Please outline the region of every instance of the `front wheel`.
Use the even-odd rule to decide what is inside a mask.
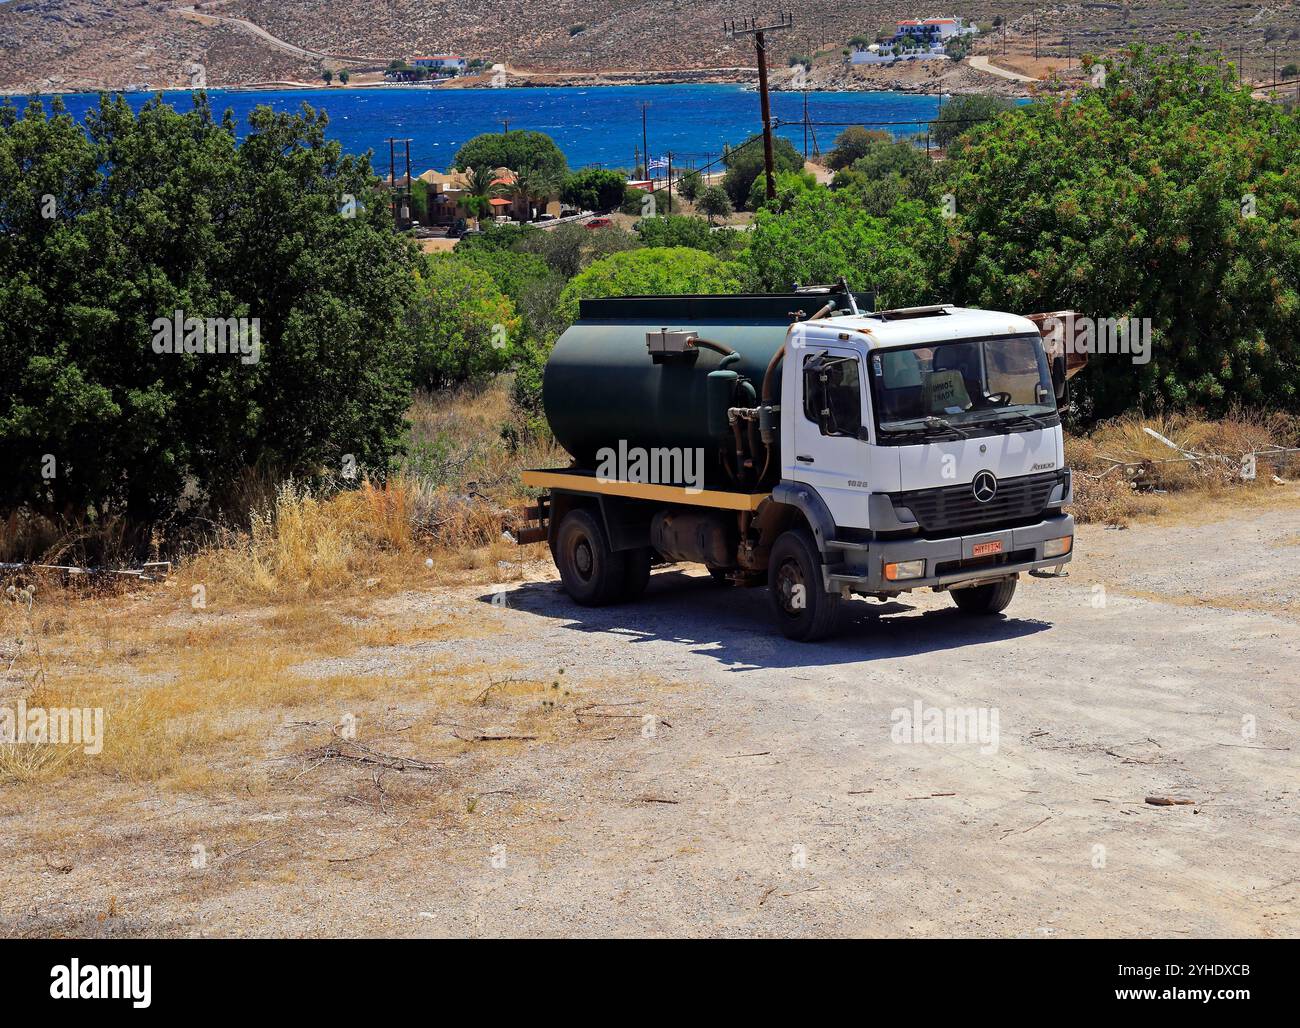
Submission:
[[[784,634],[790,639],[808,642],[827,637],[835,630],[841,596],[825,591],[818,552],[810,534],[802,530],[785,531],[776,541],[770,555],[768,575],[769,591],[778,622]]]
[[[951,590],[951,597],[961,612],[970,615],[990,615],[1002,612],[1009,604],[1015,593],[1018,576],[1013,576],[998,582],[984,585]]]
[[[574,601],[585,606],[602,606],[623,598],[626,583],[627,563],[624,554],[612,552],[601,523],[588,510],[576,509],[565,515],[557,530],[555,560],[565,590]]]

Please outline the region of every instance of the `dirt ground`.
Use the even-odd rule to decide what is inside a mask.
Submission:
[[[1025,580],[1005,617],[963,619],[945,595],[917,594],[889,604],[854,602],[838,639],[807,646],[771,633],[763,593],[720,588],[693,571],[661,570],[641,604],[593,611],[576,607],[558,590],[548,563],[500,569],[508,585],[405,591],[374,601],[367,617],[402,638],[294,667],[305,683],[390,676],[404,687],[355,706],[355,739],[339,738],[340,701],[269,716],[264,751],[245,784],[182,792],[103,777],[0,791],[0,935],[365,936],[1300,936],[1300,775],[1300,520],[1294,503],[1117,530],[1085,525],[1066,580]],[[980,742],[899,739],[898,721],[920,707],[981,709],[998,732]],[[453,707],[435,699],[442,677],[455,674],[482,688]],[[1146,796],[1194,801],[1154,807]],[[427,628],[414,642],[396,630]]]

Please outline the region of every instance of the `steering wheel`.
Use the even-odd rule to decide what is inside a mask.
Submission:
[[[1010,392],[998,392],[985,394],[985,399],[989,402],[991,406],[1000,407],[1010,406],[1012,399]]]

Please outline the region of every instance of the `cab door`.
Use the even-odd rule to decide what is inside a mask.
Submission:
[[[814,487],[829,509],[838,527],[867,528],[868,463],[866,383],[861,356],[851,348],[818,345],[799,351],[799,402],[794,414],[794,459],[791,471],[794,480]]]

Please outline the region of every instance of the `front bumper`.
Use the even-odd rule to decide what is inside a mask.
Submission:
[[[1043,548],[1049,540],[1076,535],[1073,516],[1060,513],[1028,526],[935,539],[901,539],[840,546],[843,562],[825,566],[824,573],[826,589],[833,592],[849,591],[873,594],[895,594],[918,588],[951,588],[1004,578],[1014,574],[1063,565],[1072,559],[1074,546],[1064,555],[1045,557]],[[926,561],[922,577],[894,581],[884,578],[884,565],[918,560]],[[1001,542],[1001,552],[991,557],[974,557],[975,548],[994,542]]]

